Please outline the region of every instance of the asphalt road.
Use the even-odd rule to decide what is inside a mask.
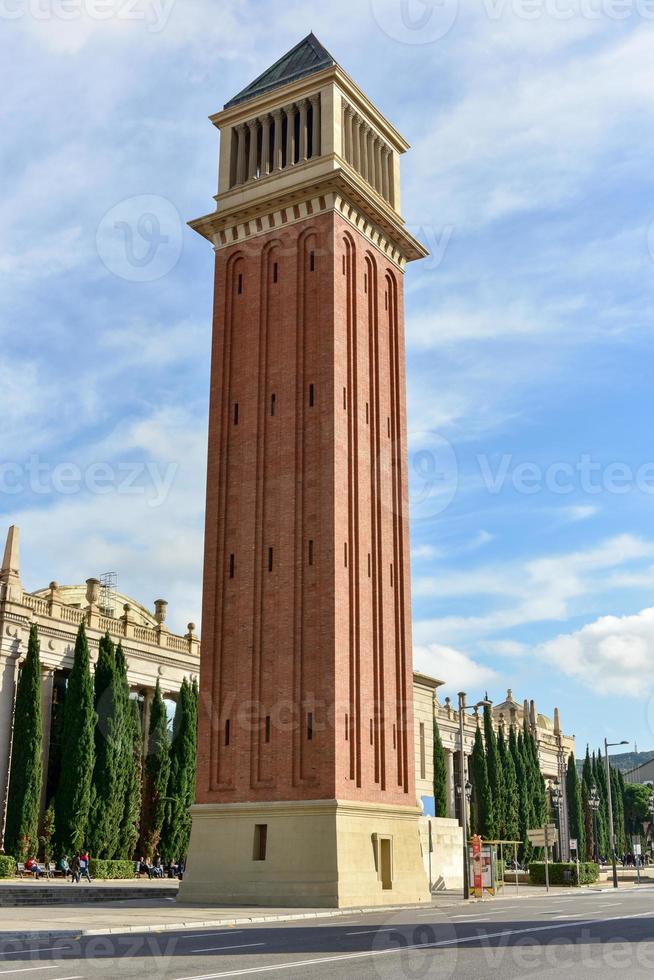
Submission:
[[[248,976],[314,980],[418,980],[422,978],[514,978],[535,977],[612,978],[619,974],[626,979],[654,976],[654,888],[644,887],[639,891],[634,889],[522,899],[508,897],[466,907],[459,902],[433,910],[426,909],[316,920],[203,931],[98,937],[27,944],[0,942],[0,980],[83,980],[99,978],[143,977],[170,980],[212,980],[224,977]]]

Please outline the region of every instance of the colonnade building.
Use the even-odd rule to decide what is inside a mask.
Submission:
[[[90,577],[85,584],[64,586],[53,581],[47,588],[28,593],[21,581],[19,553],[19,528],[11,527],[8,532],[0,576],[0,825],[4,829],[17,677],[20,664],[26,656],[30,627],[34,622],[38,626],[42,675],[43,762],[44,770],[42,806],[54,791],[54,768],[49,762],[56,757],[57,711],[72,666],[76,636],[81,622],[85,622],[92,663],[97,660],[99,640],[108,632],[116,644],[120,641],[125,653],[131,694],[140,701],[144,738],[148,728],[150,708],[157,680],[165,699],[175,701],[184,678],[193,679],[199,676],[199,640],[192,622],[184,636],[173,633],[166,626],[167,602],[156,599],[153,611],[118,591],[102,589],[100,579]]]

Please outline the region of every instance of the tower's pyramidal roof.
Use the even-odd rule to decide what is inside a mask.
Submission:
[[[272,90],[337,64],[332,55],[327,51],[314,34],[310,34],[226,104],[225,109],[246,102]]]

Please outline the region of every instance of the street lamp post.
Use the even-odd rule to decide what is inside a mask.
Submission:
[[[460,739],[459,754],[459,780],[458,793],[460,801],[460,821],[462,829],[463,843],[463,898],[467,901],[470,896],[468,853],[467,805],[471,797],[472,785],[466,780],[464,735],[465,725],[465,710],[474,710],[479,707],[490,706],[491,702],[486,700],[480,701],[476,705],[468,707],[466,704],[467,692],[459,692],[458,696],[459,714],[459,735]]]
[[[558,780],[554,780],[550,786],[550,791],[553,805],[556,806],[558,831],[559,835],[558,842],[558,860],[563,861],[563,846],[562,842],[563,836],[563,816],[562,812],[563,802],[563,792],[560,784]]]
[[[598,864],[600,863],[599,846],[598,835],[597,816],[600,803],[596,785],[594,784],[590,788],[589,805],[593,814],[593,825],[594,847],[594,857]]]
[[[608,751],[609,747],[628,745],[628,741],[624,740],[616,743],[611,743],[605,738],[604,742],[605,746],[605,752],[606,772],[608,791],[608,802],[610,833],[610,843],[612,855],[613,887],[618,889],[616,843],[612,804],[611,774]]]

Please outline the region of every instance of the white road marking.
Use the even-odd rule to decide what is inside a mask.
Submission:
[[[265,943],[255,943],[253,944],[246,944],[226,946],[191,950],[191,953],[197,953],[216,952],[226,950],[258,947],[266,945]]]
[[[387,928],[375,928],[357,932],[350,932],[345,935],[352,936],[374,934],[381,932],[396,931],[398,927],[389,927]]]
[[[53,946],[55,947],[30,948],[22,950],[12,951],[5,953],[1,953],[0,956],[19,955],[30,955],[34,953],[45,951],[65,950],[73,948],[69,946]]]
[[[568,927],[574,923],[562,923],[514,930],[505,930],[493,933],[485,933],[472,937],[465,937],[436,942],[417,944],[385,950],[373,950],[302,961],[291,961],[284,963],[211,974],[188,976],[176,980],[221,980],[226,977],[241,976],[295,969],[301,967],[320,965],[325,963],[359,959],[369,957],[398,954],[420,949],[435,949],[461,945],[473,942],[483,942],[484,940],[558,930]],[[605,920],[606,922],[645,917],[651,917],[654,912],[622,916],[614,916]],[[573,925],[597,925],[597,920],[580,920]]]
[[[42,970],[59,969],[61,968],[53,964],[52,966],[43,966],[28,968],[23,968],[15,970],[7,971],[0,971],[0,975],[5,975],[21,973],[28,972],[37,972]]]
[[[242,934],[243,930],[234,931],[228,930],[226,931],[211,933],[200,933],[187,935],[185,934],[181,935],[180,939],[194,939],[213,938],[225,935],[234,936],[240,934]]]

